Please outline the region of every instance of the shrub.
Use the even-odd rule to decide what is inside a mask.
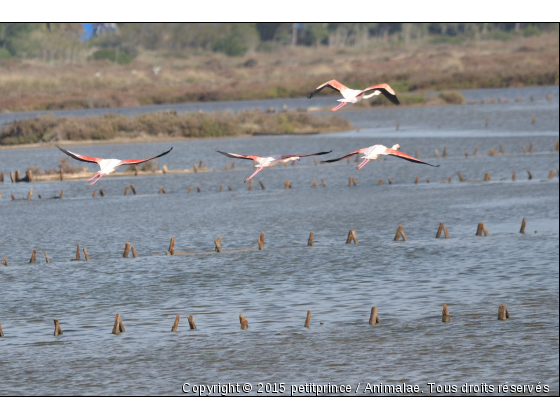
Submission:
[[[214,51],[223,53],[229,56],[243,56],[248,48],[243,41],[241,37],[234,35],[232,35],[216,42],[214,46]]]
[[[526,37],[539,36],[541,35],[541,31],[536,27],[532,25],[529,25],[524,29],[523,34]]]
[[[6,59],[11,58],[11,56],[10,52],[6,49],[4,48],[0,48],[0,59]]]
[[[460,92],[456,91],[443,91],[445,92],[440,92],[439,97],[444,100],[445,103],[450,104],[463,104],[465,103],[465,99],[464,97]]]
[[[117,56],[117,51],[112,49],[101,49],[92,54],[91,59],[94,60],[106,60],[114,62],[118,64],[128,64],[132,61],[132,57],[127,53],[123,51],[119,51]]]

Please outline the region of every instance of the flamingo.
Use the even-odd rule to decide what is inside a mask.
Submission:
[[[357,167],[358,170],[362,168],[371,160],[377,160],[383,155],[389,155],[404,159],[416,163],[423,164],[435,167],[439,167],[441,165],[434,165],[424,162],[413,157],[398,151],[401,147],[398,143],[389,148],[383,145],[375,145],[365,148],[359,149],[349,154],[339,158],[321,162],[326,163],[335,162],[356,154],[363,154],[362,159],[364,159]]]
[[[308,98],[310,99],[322,90],[327,87],[340,92],[344,98],[337,100],[341,103],[330,111],[336,111],[349,103],[356,103],[363,99],[365,99],[382,94],[392,102],[397,105],[401,105],[393,89],[387,84],[379,84],[368,87],[363,90],[358,90],[350,89],[336,80],[334,79],[319,86],[312,92],[308,94]],[[364,92],[374,91],[370,94],[364,96]]]
[[[85,162],[97,163],[100,167],[100,170],[91,178],[86,181],[90,181],[96,178],[98,178],[89,185],[93,185],[105,175],[113,172],[121,165],[134,165],[149,161],[158,158],[167,154],[173,149],[173,147],[167,151],[157,156],[147,159],[129,160],[107,159],[103,159],[101,158],[84,156],[61,148],[57,146],[61,151],[74,159]]]
[[[332,151],[309,154],[278,155],[269,156],[265,157],[254,155],[246,155],[223,152],[218,150],[215,151],[231,158],[246,159],[255,161],[258,164],[255,166],[257,169],[253,174],[244,181],[245,183],[254,177],[258,173],[265,168],[274,166],[280,163],[286,163],[290,161],[299,161],[301,157],[315,156],[327,154],[332,152]]]

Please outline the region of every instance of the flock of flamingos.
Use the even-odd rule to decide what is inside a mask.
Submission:
[[[368,87],[362,90],[351,89],[333,79],[319,86],[312,92],[307,95],[309,99],[327,87],[337,91],[342,95],[344,99],[339,99],[340,104],[331,110],[336,111],[349,103],[355,103],[368,98],[382,94],[394,104],[399,105],[400,103],[393,89],[387,84],[379,84]],[[169,153],[173,148],[153,158],[130,160],[108,159],[84,156],[61,148],[57,146],[62,152],[79,161],[97,163],[101,169],[91,178],[87,180],[93,185],[105,175],[112,173],[121,165],[134,165],[156,159]],[[383,145],[376,145],[359,149],[339,158],[321,161],[325,163],[335,162],[356,154],[362,154],[363,161],[356,168],[362,169],[369,161],[378,159],[384,155],[395,156],[416,163],[434,166],[440,166],[430,164],[398,151],[400,145],[396,144],[389,148]],[[254,160],[256,171],[244,181],[247,182],[263,169],[282,163],[298,160],[303,157],[322,155],[333,152],[332,151],[309,154],[294,154],[269,156],[247,155],[215,151],[231,158]],[[367,91],[372,93],[364,95]]]

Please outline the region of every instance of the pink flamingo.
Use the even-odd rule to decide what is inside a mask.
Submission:
[[[355,154],[363,154],[362,159],[364,159],[357,167],[358,170],[364,167],[370,160],[377,160],[384,155],[394,156],[403,159],[416,163],[423,164],[435,167],[439,167],[441,165],[434,165],[424,162],[413,157],[398,151],[400,148],[400,144],[394,144],[391,149],[383,145],[375,145],[365,148],[359,149],[349,154],[339,158],[330,160],[322,161],[322,163],[329,163],[339,161]]]
[[[349,103],[356,103],[364,99],[365,99],[382,94],[392,102],[397,105],[401,105],[393,89],[387,84],[379,84],[368,87],[363,90],[358,90],[350,89],[336,80],[333,79],[319,86],[312,92],[308,94],[308,98],[310,99],[323,89],[327,87],[340,92],[344,98],[337,100],[342,103],[331,110],[336,111],[342,107]],[[364,96],[364,92],[374,91],[370,94]]]
[[[215,151],[231,158],[246,159],[255,161],[258,165],[254,166],[258,169],[249,177],[244,181],[245,183],[255,176],[258,173],[265,168],[271,167],[276,165],[280,163],[286,163],[290,161],[299,161],[301,157],[306,157],[311,156],[322,155],[327,154],[332,152],[332,150],[328,152],[323,152],[312,154],[304,154],[282,155],[277,155],[265,157],[254,155],[246,155],[223,152],[218,150]]]
[[[90,181],[96,178],[98,178],[89,185],[94,185],[103,176],[113,172],[121,165],[134,165],[149,161],[158,158],[167,154],[173,149],[173,147],[167,151],[157,156],[147,159],[129,160],[107,159],[100,159],[102,158],[84,156],[61,148],[57,146],[61,151],[74,159],[85,162],[96,163],[100,166],[100,170],[91,178],[86,181]]]

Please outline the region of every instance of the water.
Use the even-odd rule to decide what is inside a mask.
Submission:
[[[209,168],[223,169],[227,160],[213,149],[255,154],[302,153],[333,149],[333,158],[376,143],[401,145],[401,150],[442,166],[434,168],[389,158],[355,171],[356,162],[315,166],[310,158],[287,168],[266,169],[256,176],[267,188],[248,191],[243,181],[251,172],[251,162],[236,161],[236,171],[141,177],[103,178],[95,187],[103,187],[107,197],[91,199],[92,188],[84,181],[0,185],[0,255],[6,255],[11,266],[0,266],[0,319],[5,337],[0,340],[0,394],[49,394],[180,394],[183,384],[251,383],[256,394],[260,383],[285,383],[289,394],[291,384],[361,384],[360,396],[365,384],[416,384],[429,395],[429,384],[548,384],[551,394],[558,395],[559,259],[559,179],[547,180],[548,172],[559,167],[558,153],[550,151],[558,140],[558,86],[468,93],[482,97],[526,97],[525,102],[424,108],[391,108],[342,112],[358,130],[346,133],[311,136],[245,138],[128,145],[72,146],[76,152],[129,158],[156,154],[172,145],[175,150],[160,161],[170,168],[187,168],[202,159]],[[61,153],[54,149],[1,150],[0,170],[24,170],[27,166],[56,167]],[[213,250],[213,241],[221,235],[223,250],[254,247],[261,230],[266,234],[265,251],[179,256],[151,256],[164,253],[173,235],[178,251]],[[126,330],[119,338],[111,334],[115,313],[121,313]],[[87,248],[91,261],[71,262],[77,243]],[[142,258],[121,259],[125,242],[131,242]],[[378,306],[381,323],[372,328],[367,323],[371,306]],[[498,304],[505,303],[512,317],[506,322],[497,321]],[[439,221],[446,224],[452,238],[435,240]],[[492,182],[458,182],[456,171],[472,181],[490,173]],[[398,225],[403,224],[408,242],[392,242]],[[448,303],[452,322],[441,323],[441,304]],[[360,244],[345,245],[348,229],[355,229]],[[475,237],[477,222],[484,222],[491,236]],[[32,185],[33,201],[10,201],[10,193],[24,198]],[[64,335],[53,338],[53,318],[59,318]],[[243,313],[250,323],[247,332],[239,329],[238,313]],[[133,182],[139,195],[123,197],[124,188]],[[180,333],[170,333],[176,313],[181,315]],[[433,150],[446,148],[449,158],[436,160]],[[487,156],[489,148],[504,147],[504,156]],[[32,250],[37,248],[39,265],[27,265]],[[188,330],[187,314],[193,314],[198,330]],[[315,247],[305,247],[310,230],[315,233]],[[310,330],[303,328],[307,309],[312,311]],[[528,220],[525,236],[518,233],[522,218]],[[63,200],[37,200],[57,195],[64,188]],[[350,176],[357,178],[358,187],[346,187]],[[52,264],[44,264],[41,252],[47,251]],[[189,186],[199,186],[202,192],[187,194]],[[292,181],[293,189],[284,191],[284,179]],[[477,145],[478,157],[464,157],[465,150],[470,156]],[[533,154],[521,152],[534,142]],[[220,184],[234,189],[219,193]],[[545,93],[554,95],[554,101],[544,100]],[[511,182],[512,171],[517,171],[517,182]],[[320,186],[309,188],[315,176]],[[162,185],[168,194],[156,195]],[[210,105],[235,108],[231,103]]]

